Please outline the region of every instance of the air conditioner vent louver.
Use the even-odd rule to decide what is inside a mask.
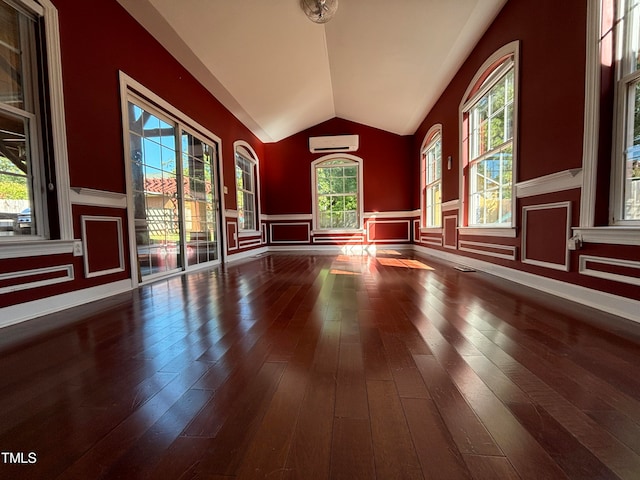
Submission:
[[[349,152],[358,150],[359,146],[359,135],[338,135],[336,136],[309,137],[309,146],[310,152],[315,153]]]

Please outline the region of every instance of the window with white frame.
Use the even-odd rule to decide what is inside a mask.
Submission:
[[[513,223],[513,187],[515,158],[514,148],[516,81],[516,53],[502,54],[475,77],[482,79],[472,86],[470,95],[462,107],[464,148],[463,156],[466,160],[464,170],[467,195],[466,202],[468,226],[512,227]]]
[[[314,229],[319,230],[356,230],[361,228],[362,221],[361,200],[361,177],[362,173],[360,159],[352,156],[338,157],[329,156],[329,158],[324,157],[313,162],[312,167],[312,179],[314,195]]]
[[[439,127],[433,133],[427,134],[426,143],[422,151],[422,157],[421,161],[422,165],[423,201],[423,227],[430,228],[436,228],[441,227],[441,215],[442,193],[441,185],[442,169],[442,148],[441,133]]]
[[[614,191],[613,222],[617,224],[640,225],[640,54],[640,0],[618,0],[616,7],[616,42],[618,49],[615,60],[616,82],[616,154],[613,164],[613,181]]]
[[[237,146],[235,152],[235,170],[237,203],[238,221],[238,227],[240,231],[253,231],[257,230],[257,215],[256,172],[257,168],[256,161],[251,153],[248,149],[242,146]]]
[[[39,57],[44,49],[42,26],[39,19],[43,12],[37,10],[39,5],[31,3],[27,6],[16,0],[11,2],[0,0],[0,219],[0,237],[31,236],[47,237],[48,233],[45,186],[49,182],[53,188],[52,177],[53,159],[46,159],[42,139],[45,135],[40,108],[42,93],[46,81],[44,77],[46,73],[42,68],[43,62]]]

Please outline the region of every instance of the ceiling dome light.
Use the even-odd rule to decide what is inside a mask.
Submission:
[[[300,0],[301,7],[309,19],[316,23],[323,24],[329,21],[333,17],[337,10],[338,6],[338,0]]]

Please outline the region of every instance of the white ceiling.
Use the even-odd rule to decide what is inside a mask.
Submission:
[[[413,134],[419,125],[506,0],[340,0],[337,15],[326,25],[318,25],[308,20],[295,0],[118,0],[150,33],[263,142],[275,142],[333,117],[339,117],[402,135]]]

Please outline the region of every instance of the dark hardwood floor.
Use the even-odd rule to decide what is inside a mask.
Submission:
[[[0,478],[7,479],[276,479],[566,479],[640,479],[640,326],[479,272],[463,273],[442,262],[390,252],[377,258],[270,254],[244,262],[159,281],[133,292],[0,330]]]

